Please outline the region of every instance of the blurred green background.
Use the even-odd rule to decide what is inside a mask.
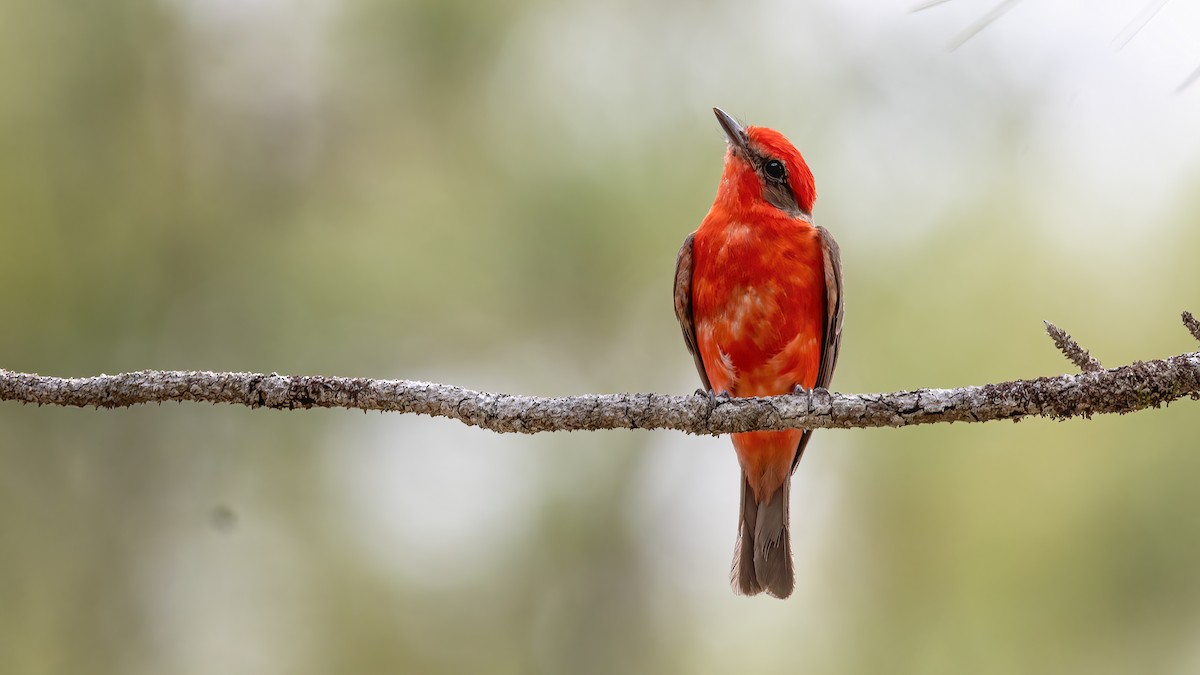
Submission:
[[[1175,91],[1200,63],[1200,11],[1172,1],[1136,35],[1130,29],[1144,2],[1022,3],[955,51],[947,49],[995,3],[960,0],[910,15],[911,4],[881,0],[725,3],[417,0],[116,0],[97,4],[8,0],[0,12],[0,368],[76,376],[160,367],[424,379],[512,393],[688,392],[698,386],[668,299],[676,249],[712,203],[724,145],[711,106],[784,131],[807,155],[821,191],[815,215],[842,243],[848,311],[836,389],[855,392],[972,384],[1070,371],[1041,330],[1052,319],[1110,366],[1197,349],[1177,315],[1200,307],[1200,84]],[[660,432],[499,436],[448,421],[340,411],[279,412],[187,404],[104,411],[0,406],[0,673],[1177,673],[1200,671],[1200,499],[1195,402],[1123,418],[819,432],[793,483],[798,592],[789,602],[734,597],[726,584],[737,510],[737,470],[729,440]]]

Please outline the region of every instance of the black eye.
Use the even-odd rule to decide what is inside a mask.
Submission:
[[[774,159],[767,162],[764,166],[764,170],[768,177],[777,180],[783,179],[786,173],[785,165],[779,160]]]

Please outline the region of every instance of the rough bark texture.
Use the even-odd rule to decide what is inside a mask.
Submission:
[[[1126,413],[1159,406],[1182,397],[1200,398],[1200,353],[1188,353],[1162,360],[1135,363],[1115,369],[953,389],[924,389],[882,394],[838,394],[819,389],[805,394],[749,399],[711,398],[705,395],[673,396],[658,394],[593,394],[554,398],[485,393],[448,385],[400,380],[174,371],[147,371],[82,378],[58,378],[0,370],[0,399],[50,405],[111,408],[166,401],[200,401],[282,409],[321,407],[389,411],[445,417],[497,432],[535,432],[613,429],[672,429],[700,435],[791,428],[844,428],[893,427],[944,422],[979,422],[1035,416],[1063,419],[1107,413]]]

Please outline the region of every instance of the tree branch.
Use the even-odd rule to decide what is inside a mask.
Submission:
[[[928,389],[872,394],[838,394],[819,389],[801,394],[743,399],[653,394],[591,394],[567,397],[537,397],[479,392],[449,385],[402,380],[178,371],[146,371],[82,378],[59,378],[0,370],[0,399],[45,405],[110,408],[165,401],[198,401],[283,409],[319,407],[387,411],[445,417],[497,432],[535,432],[613,429],[672,429],[699,435],[794,428],[849,428],[894,427],[945,422],[978,422],[1034,416],[1061,419],[1111,413],[1126,413],[1166,404],[1184,396],[1200,400],[1200,351],[1154,361],[1138,362],[1118,368],[952,389]],[[1083,349],[1067,336],[1070,345]]]

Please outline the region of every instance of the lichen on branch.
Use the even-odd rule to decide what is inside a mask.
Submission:
[[[636,393],[541,397],[479,392],[451,385],[404,380],[185,371],[146,371],[78,378],[62,378],[0,370],[0,399],[40,405],[116,408],[154,402],[189,401],[232,404],[275,409],[339,408],[421,414],[452,419],[491,431],[527,433],[611,429],[671,429],[699,435],[793,428],[849,428],[894,427],[945,422],[976,422],[1033,417],[1059,419],[1135,411],[1160,406],[1185,396],[1200,398],[1200,351],[1103,370],[1066,332],[1056,329],[1050,332],[1071,360],[1086,370],[1080,373],[951,389],[922,389],[889,393],[845,394],[819,389],[805,393],[763,398],[733,398]]]

